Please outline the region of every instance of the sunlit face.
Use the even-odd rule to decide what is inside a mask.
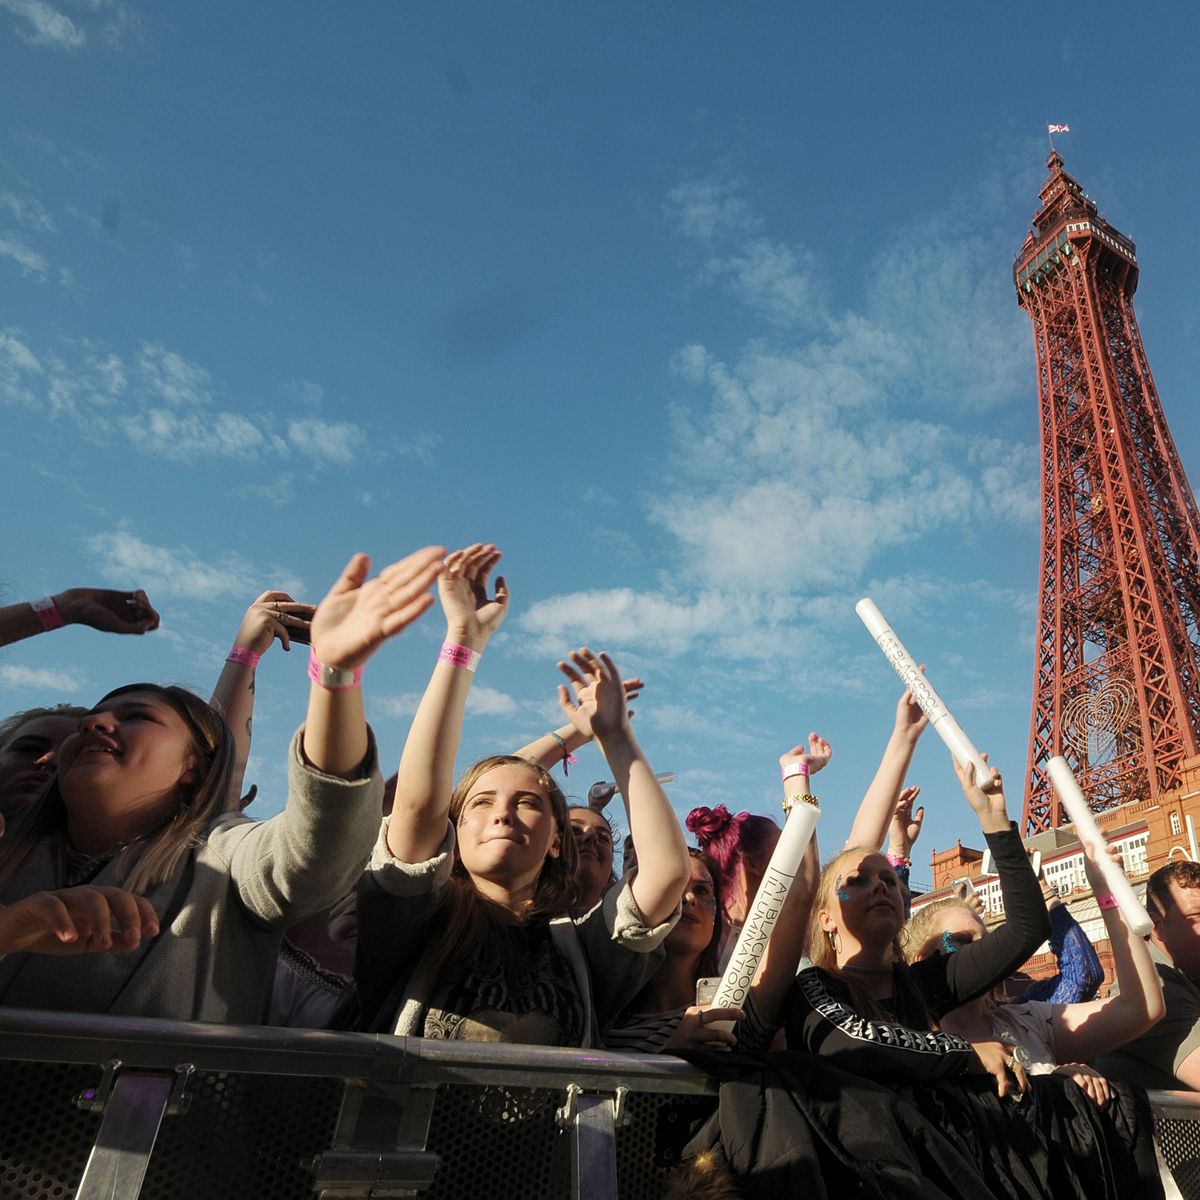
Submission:
[[[614,848],[611,828],[604,816],[591,810],[578,808],[569,810],[568,816],[571,832],[575,839],[579,860],[579,874],[581,889],[580,906],[588,910],[596,903],[612,876]]]
[[[1194,979],[1200,980],[1200,888],[1181,887],[1173,880],[1168,883],[1168,889],[1174,901],[1165,916],[1155,918],[1155,935],[1175,965]]]
[[[883,855],[865,852],[860,856],[850,856],[834,863],[834,878],[827,905],[818,915],[822,931],[841,933],[849,950],[852,942],[867,948],[890,943],[895,939],[904,923],[903,891],[897,874]]]
[[[951,906],[939,912],[940,921],[936,932],[932,932],[916,958],[924,958],[937,953],[955,953],[964,946],[980,939],[987,933],[986,927],[978,916],[956,906]]]
[[[170,703],[154,692],[127,692],[104,701],[79,721],[78,730],[64,741],[58,755],[59,788],[69,813],[77,806],[106,806],[116,810],[150,806],[173,797],[177,786],[194,778],[193,734],[185,718]]]
[[[698,957],[711,942],[716,920],[716,891],[712,875],[702,861],[692,856],[690,878],[682,896],[682,911],[680,919],[665,941],[667,953],[671,955],[685,954]]]
[[[59,749],[65,740],[78,729],[78,718],[64,715],[48,715],[34,718],[22,725],[0,754],[0,807],[11,813],[30,801],[40,793],[54,769]]]
[[[457,833],[459,856],[469,874],[509,886],[535,881],[547,858],[559,857],[560,837],[550,798],[544,792],[537,772],[520,764],[502,764],[487,770],[477,779],[463,802],[458,819]]]

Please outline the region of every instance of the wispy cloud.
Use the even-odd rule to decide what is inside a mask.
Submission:
[[[0,665],[0,686],[12,688],[39,688],[67,694],[73,694],[81,691],[86,684],[86,677],[76,672],[49,668],[34,668],[13,664]]]
[[[45,0],[0,0],[0,8],[10,12],[20,20],[15,27],[17,34],[28,43],[64,51],[80,51],[92,43],[114,51],[141,35],[141,23],[137,12],[120,0],[78,0],[71,6],[78,10],[74,18]]]
[[[6,211],[18,224],[39,233],[55,233],[57,228],[55,223],[42,203],[32,196],[21,196],[11,191],[2,191],[0,195],[0,210]]]
[[[529,703],[519,701],[505,692],[479,683],[474,683],[468,695],[466,714],[473,717],[507,718],[516,716],[531,709]],[[372,701],[387,717],[400,719],[413,716],[416,712],[423,693],[418,691],[373,697]],[[536,708],[540,711],[541,705],[537,703]]]
[[[353,462],[366,443],[367,435],[361,427],[347,421],[328,421],[318,418],[289,419],[287,426],[287,438],[290,445],[299,453],[311,459],[340,465]]]
[[[111,531],[94,534],[85,539],[85,546],[105,580],[119,586],[144,588],[152,597],[177,597],[205,601],[234,597],[252,598],[269,585],[299,596],[304,594],[304,585],[300,580],[247,561],[234,554],[224,554],[211,561],[187,546],[166,547],[146,542],[129,528],[121,527]]]
[[[15,26],[18,35],[31,44],[72,51],[81,49],[86,41],[86,34],[72,19],[43,0],[0,0],[0,7],[9,11],[22,21]]]
[[[49,264],[44,256],[11,234],[11,233],[0,235],[0,257],[12,259],[21,270],[22,275],[45,277],[49,270]]]

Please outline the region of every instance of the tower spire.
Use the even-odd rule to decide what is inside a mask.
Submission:
[[[1200,516],[1165,420],[1140,337],[1132,300],[1139,276],[1134,243],[1106,221],[1052,148],[1037,213],[1013,269],[1019,303],[1032,318],[1037,369],[1042,451],[1042,546],[1035,671],[1024,810],[1028,833],[1060,824],[1059,805],[1043,769],[1050,756],[1065,755],[1097,810],[1158,795],[1180,783],[1182,763],[1200,750]]]

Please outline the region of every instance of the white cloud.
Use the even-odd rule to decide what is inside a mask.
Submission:
[[[37,688],[56,691],[60,693],[73,694],[82,690],[86,683],[86,678],[72,671],[43,668],[34,668],[13,664],[0,665],[0,686],[12,688]]]
[[[366,443],[366,433],[361,427],[345,421],[327,421],[317,418],[301,418],[288,420],[288,440],[293,449],[309,458],[336,464],[349,464],[356,459]]]
[[[234,554],[225,554],[215,561],[206,561],[195,551],[187,547],[165,547],[147,543],[126,527],[86,537],[85,544],[97,567],[107,581],[119,586],[144,588],[152,598],[173,597],[208,601],[230,597],[244,598],[247,603],[269,586],[297,595],[304,595],[304,584],[297,579],[284,577],[260,564],[252,564]]]
[[[20,196],[10,191],[0,192],[0,209],[7,210],[18,224],[37,232],[52,233],[56,231],[56,225],[41,202],[31,196]]]
[[[0,6],[27,22],[26,26],[17,25],[18,35],[34,45],[44,45],[63,50],[78,50],[86,43],[86,34],[68,16],[52,7],[46,0],[0,0]]]
[[[483,684],[474,683],[468,695],[466,714],[473,717],[513,717],[530,707],[518,701],[509,694]],[[400,719],[412,717],[416,712],[423,694],[422,692],[411,692],[373,697],[371,703],[379,708],[386,717]]]
[[[209,372],[198,365],[190,362],[179,354],[157,343],[143,343],[137,361],[143,385],[161,401],[173,406],[188,407],[208,406],[212,401]]]
[[[48,261],[39,253],[10,234],[0,237],[0,257],[10,258],[20,267],[22,275],[32,275],[45,276],[49,269]]]
[[[421,699],[422,693],[418,692],[410,692],[397,694],[372,696],[370,703],[373,707],[377,707],[386,717],[399,719],[413,716],[416,712]]]
[[[166,409],[146,409],[140,413],[122,420],[121,425],[130,443],[136,448],[157,456],[184,461],[203,455],[237,458],[254,458],[271,446],[270,438],[250,419],[231,412],[206,412],[177,413]]]

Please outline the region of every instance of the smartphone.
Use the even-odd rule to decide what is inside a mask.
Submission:
[[[696,980],[696,992],[695,1005],[700,1006],[711,1005],[722,977],[702,977]]]

